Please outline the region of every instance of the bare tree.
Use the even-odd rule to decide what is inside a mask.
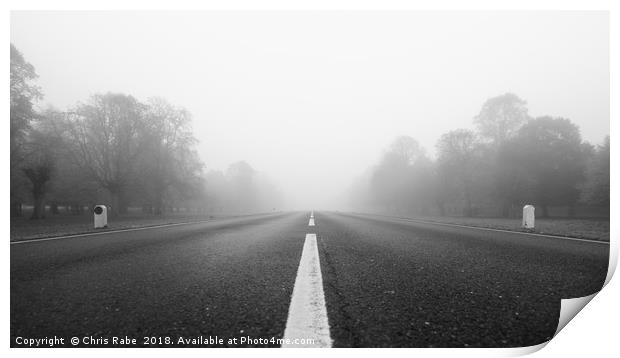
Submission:
[[[424,148],[421,147],[417,140],[409,136],[399,136],[393,141],[389,147],[389,153],[399,158],[401,161],[407,165],[411,165],[415,163],[420,158],[425,156]]]
[[[585,158],[579,128],[568,119],[547,117],[535,118],[523,126],[515,140],[519,145],[517,149],[517,157],[522,158],[519,162],[511,163],[513,166],[519,164],[523,167],[532,182],[531,191],[531,196],[535,204],[542,206],[542,216],[547,217],[549,205],[566,205],[572,208],[575,204],[579,197],[579,184],[584,180],[585,166]]]
[[[38,78],[33,66],[25,60],[20,51],[11,43],[10,52],[10,137],[11,169],[20,164],[24,154],[22,148],[26,139],[27,131],[30,127],[30,122],[38,116],[33,108],[34,102],[42,97],[40,88],[31,82]]]
[[[502,207],[502,214],[505,218],[510,215],[510,208],[515,199],[513,195],[517,185],[514,173],[519,168],[510,168],[505,165],[505,161],[498,156],[510,156],[512,149],[512,144],[508,142],[517,134],[519,129],[530,119],[528,114],[527,103],[516,95],[511,93],[507,93],[489,99],[484,103],[479,113],[474,119],[474,123],[481,138],[485,140],[489,148],[486,152],[485,161],[492,164],[490,175],[494,181],[489,192],[493,194]],[[510,149],[504,148],[510,145]]]
[[[232,164],[227,168],[226,176],[231,186],[232,206],[237,210],[246,212],[255,210],[256,206],[257,192],[255,184],[255,178],[256,172],[246,161],[240,161]]]
[[[351,190],[352,204],[358,207],[380,207],[388,211],[396,211],[417,209],[424,214],[433,201],[443,217],[450,209],[461,208],[464,215],[469,216],[477,215],[483,210],[487,213],[497,213],[497,208],[506,217],[528,202],[541,207],[543,216],[548,215],[548,206],[568,206],[570,215],[579,199],[583,203],[602,207],[609,206],[610,170],[610,142],[609,137],[596,149],[581,140],[579,129],[568,119],[545,117],[533,119],[528,117],[525,102],[511,93],[487,100],[476,120],[479,132],[463,129],[453,130],[441,136],[437,144],[437,160],[433,162],[424,156],[424,151],[413,138],[405,136],[398,137],[391,145],[380,161],[355,183]]]
[[[203,166],[193,148],[197,142],[191,130],[191,116],[188,111],[182,108],[177,108],[160,98],[151,98],[146,108],[146,145],[148,149],[144,153],[141,161],[143,169],[143,181],[149,189],[155,214],[162,214],[166,197],[171,195],[172,188],[181,195],[186,194],[191,190],[200,174]]]
[[[591,205],[596,205],[609,208],[610,202],[610,137],[607,135],[602,145],[598,146],[593,154],[591,159],[588,163],[586,174],[586,181],[583,189],[582,198],[585,202]]]
[[[480,146],[477,140],[475,133],[469,130],[461,129],[457,129],[449,132],[441,136],[437,144],[439,170],[445,184],[446,183],[462,197],[465,203],[465,207],[464,212],[465,216],[472,216],[472,211],[473,195],[480,162]]]
[[[27,153],[28,132],[31,127],[31,121],[38,117],[33,108],[33,104],[42,97],[41,89],[31,82],[38,77],[33,66],[25,60],[20,51],[12,44],[10,46],[10,170],[11,182],[10,186],[11,208],[11,216],[21,216],[21,210],[23,197],[21,193],[25,191],[25,180],[23,176],[24,172],[19,169],[24,163]]]
[[[482,138],[489,140],[494,146],[499,146],[516,133],[521,126],[529,119],[527,107],[527,103],[516,95],[511,93],[506,94],[488,99],[483,105],[480,112],[474,119],[474,123],[476,124],[478,131]]]
[[[426,190],[422,188],[429,179],[430,171],[430,162],[426,156],[425,151],[414,138],[407,136],[400,136],[393,141],[377,166],[373,171],[370,182],[370,189],[375,203],[384,206],[387,210],[404,211],[411,211],[424,205],[426,201],[424,193]]]
[[[33,204],[33,211],[31,219],[41,219],[45,217],[45,198],[50,190],[50,183],[56,170],[58,157],[58,152],[61,147],[61,140],[54,129],[53,121],[49,112],[39,116],[39,119],[33,122],[28,132],[27,139],[24,146],[25,156],[21,167],[23,172],[30,182],[30,190],[32,194]]]
[[[109,93],[104,95],[94,95],[88,102],[77,107],[75,115],[69,116],[66,125],[67,134],[75,148],[72,152],[75,161],[81,169],[86,171],[98,184],[109,192],[112,198],[112,211],[113,215],[124,212],[127,204],[125,200],[126,191],[135,172],[137,161],[145,147],[145,138],[143,134],[145,126],[144,116],[145,108],[131,96],[120,94]]]

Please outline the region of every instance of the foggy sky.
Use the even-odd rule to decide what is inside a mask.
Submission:
[[[151,96],[160,96],[191,111],[195,135],[200,141],[199,152],[208,169],[225,169],[232,161],[245,160],[277,182],[293,208],[335,208],[353,179],[378,160],[386,146],[396,135],[412,135],[433,155],[439,135],[455,128],[473,128],[472,120],[486,99],[511,91],[527,101],[532,116],[549,115],[569,118],[580,127],[584,139],[598,145],[609,132],[609,26],[607,12],[248,12],[13,12],[11,18],[11,41],[36,68],[45,97],[40,106],[51,104],[64,110],[94,93],[123,92],[144,100]]]

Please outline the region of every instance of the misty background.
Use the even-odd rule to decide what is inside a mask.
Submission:
[[[538,157],[539,151],[510,150],[519,156],[501,157],[499,147],[505,143],[484,135],[478,120],[493,99],[515,111],[515,126],[505,133],[516,138],[517,147],[553,126],[558,138],[573,138],[553,150],[566,154],[566,148],[579,148],[572,157],[565,158],[566,190],[549,199],[549,205],[571,205],[579,201],[594,205],[609,205],[607,173],[607,204],[595,192],[594,176],[605,177],[604,170],[591,163],[603,160],[609,132],[609,14],[602,12],[142,12],[13,12],[11,16],[11,42],[39,76],[31,79],[43,95],[33,100],[33,111],[58,122],[86,120],[85,114],[112,103],[150,113],[152,119],[169,109],[175,119],[188,118],[187,156],[176,152],[162,162],[188,161],[190,176],[201,190],[170,194],[166,200],[178,199],[177,206],[202,206],[188,201],[206,199],[210,210],[254,210],[366,208],[370,210],[435,212],[440,205],[436,196],[422,197],[420,193],[436,194],[438,178],[468,178],[469,182],[446,182],[442,188],[447,214],[496,214],[506,207],[487,213],[478,210],[495,201],[498,190],[499,163],[511,169]],[[526,170],[523,186],[510,185],[512,197],[504,198],[513,209],[526,200],[541,200]],[[258,187],[253,204],[240,204],[238,196],[248,198],[241,189],[249,176],[256,177]],[[470,175],[486,173],[474,164],[457,169],[459,154],[487,169],[486,183]],[[401,168],[392,155],[399,146],[405,154]],[[47,200],[64,192],[48,183]],[[25,203],[33,201],[26,195],[34,189],[25,184],[21,194]],[[155,132],[139,132],[146,143],[151,143]],[[180,173],[182,169],[157,167],[160,173]],[[450,143],[462,144],[460,153],[448,150]],[[85,170],[76,168],[54,171],[60,174]],[[143,196],[129,204],[144,206]],[[79,136],[67,137],[72,144],[79,142]],[[556,183],[552,172],[545,185]],[[522,130],[528,121],[541,118],[536,122]],[[406,193],[407,203],[396,203]],[[76,187],[68,184],[64,196]],[[558,163],[559,158],[551,156],[549,162]],[[412,182],[423,183],[415,191]],[[145,189],[135,180],[132,185]],[[513,197],[521,191],[529,194]]]

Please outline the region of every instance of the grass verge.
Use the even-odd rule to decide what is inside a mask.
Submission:
[[[590,219],[554,218],[537,218],[535,222],[535,233],[605,241],[609,241],[610,237],[610,223],[609,219]],[[487,218],[447,217],[409,217],[407,218],[444,223],[505,230],[524,232],[526,231],[521,226],[522,222],[520,219],[500,218]]]
[[[51,216],[44,219],[36,220],[30,220],[26,218],[12,218],[10,225],[10,241],[16,241],[29,240],[41,238],[99,232],[123,229],[127,229],[161,225],[177,223],[209,220],[221,217],[231,216],[233,215],[198,215],[171,214],[164,216],[142,215],[136,215],[124,216],[116,218],[109,218],[108,223],[108,227],[104,229],[94,229],[92,216],[88,215],[80,215],[76,216],[66,215]]]

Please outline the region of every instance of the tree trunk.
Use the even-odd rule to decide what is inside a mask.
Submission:
[[[165,209],[164,208],[164,203],[163,196],[161,193],[161,191],[158,191],[157,195],[156,193],[155,204],[155,210],[154,214],[159,216],[164,214]]]
[[[58,202],[54,201],[50,204],[50,206],[51,214],[56,215],[60,214],[59,213]]]
[[[18,201],[15,201],[11,203],[11,217],[21,217],[23,213],[22,210],[22,203]]]
[[[32,219],[42,219],[45,217],[44,196],[40,193],[37,194],[33,193],[34,195],[34,205],[33,212],[31,218]]]
[[[80,203],[76,203],[72,205],[72,214],[75,215],[82,215],[84,212],[84,206]]]
[[[33,186],[33,190],[32,192],[34,203],[33,213],[32,214],[31,219],[43,219],[45,216],[44,198],[45,194],[45,190],[44,186],[46,181],[39,180],[35,180],[31,179]]]
[[[25,174],[32,184],[32,194],[34,202],[34,210],[31,219],[40,219],[44,218],[45,210],[44,204],[45,190],[46,192],[45,184],[51,179],[51,166],[41,165],[31,168],[24,169]]]

